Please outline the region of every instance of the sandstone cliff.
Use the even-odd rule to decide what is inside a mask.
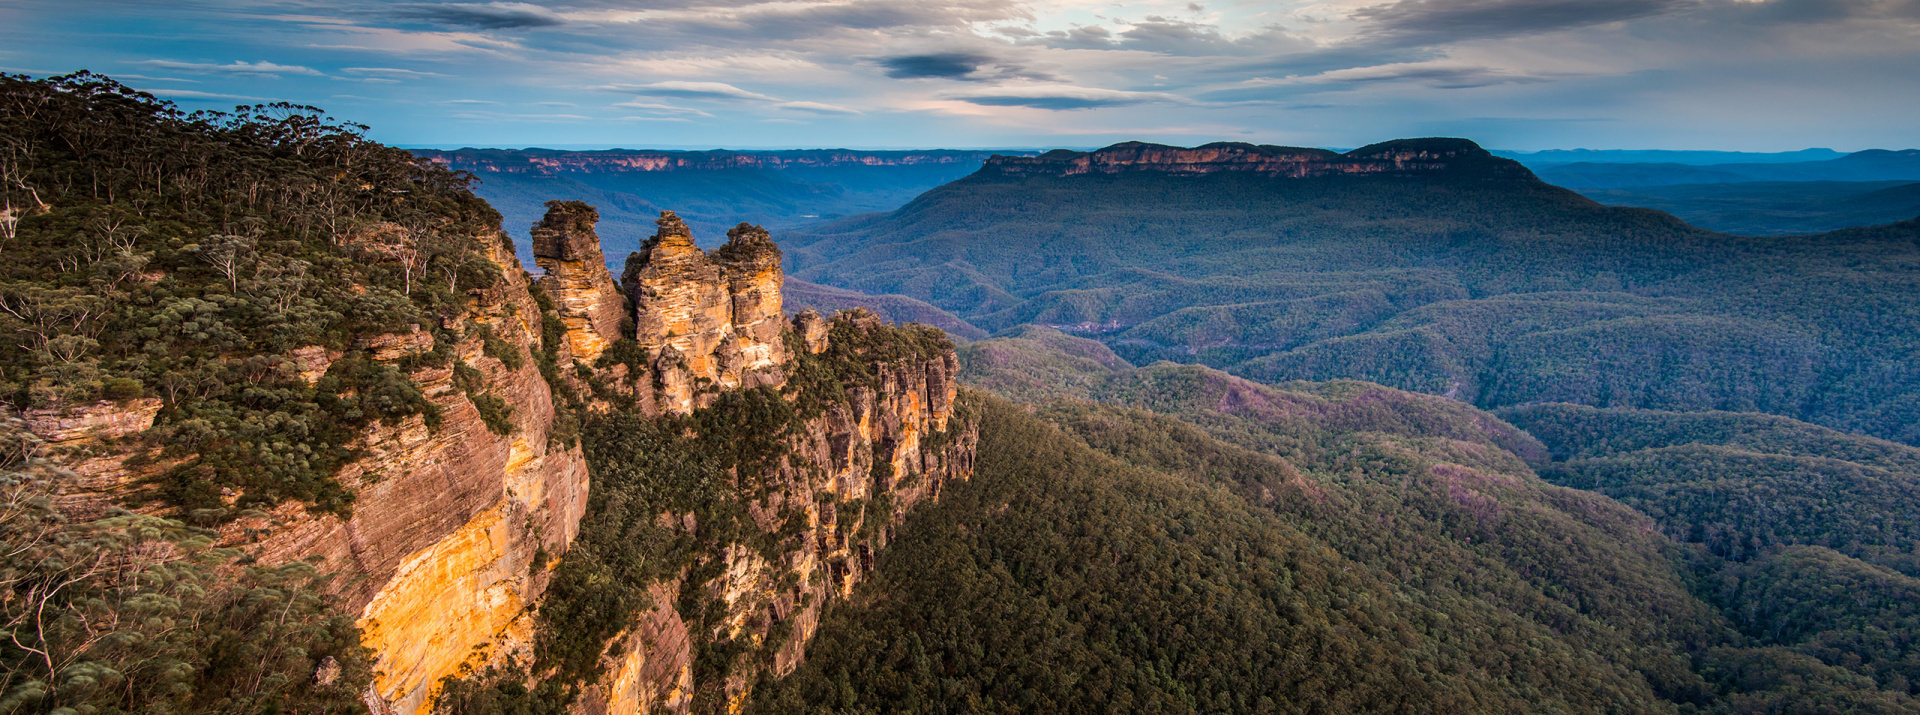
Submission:
[[[547,215],[531,231],[536,264],[547,272],[541,280],[542,289],[556,298],[556,309],[567,330],[570,349],[576,359],[591,363],[613,342],[619,338],[625,300],[609,276],[594,225],[600,217],[592,207],[577,201],[549,201]]]
[[[892,527],[915,505],[938,496],[948,481],[970,477],[977,431],[956,409],[958,363],[951,346],[935,328],[892,328],[865,311],[844,312],[830,318],[806,310],[788,321],[783,314],[779,249],[761,228],[742,224],[711,255],[695,246],[690,231],[672,212],[662,212],[655,236],[629,260],[622,282],[633,308],[633,345],[614,357],[645,360],[641,366],[601,361],[606,374],[633,402],[625,408],[671,421],[709,406],[715,415],[680,423],[693,439],[759,442],[772,459],[729,464],[730,487],[722,499],[745,515],[744,531],[706,544],[668,577],[651,585],[646,612],[622,615],[628,624],[603,649],[601,678],[566,684],[578,713],[678,712],[738,708],[758,678],[785,674],[798,664],[826,603],[845,596],[873,567],[874,555],[890,540]],[[776,388],[786,416],[771,423],[753,418],[767,408],[714,406],[727,392]],[[675,533],[701,533],[715,514],[662,512]],[[558,677],[531,651],[518,655],[536,677]],[[550,289],[555,305],[571,302],[576,285],[598,286],[596,279]],[[712,432],[736,418],[748,419],[760,432],[728,434]],[[618,411],[621,390],[606,389],[604,409]],[[569,345],[579,342],[570,334],[588,327],[569,323]]]
[[[429,712],[446,678],[535,660],[535,644],[572,636],[543,630],[540,606],[589,515],[592,462],[580,425],[623,414],[658,423],[693,446],[721,436],[699,433],[726,394],[754,389],[783,417],[768,433],[737,437],[773,446],[773,460],[729,464],[719,498],[743,517],[735,535],[716,541],[706,512],[661,510],[658,519],[703,539],[664,580],[633,585],[656,594],[645,612],[612,615],[637,623],[603,645],[605,677],[568,683],[577,712],[673,712],[738,705],[762,673],[777,677],[796,666],[826,602],[843,596],[862,578],[906,511],[970,474],[975,431],[955,410],[957,360],[937,329],[892,327],[865,313],[783,315],[780,251],[763,229],[741,224],[712,255],[694,246],[685,225],[666,212],[646,250],[630,259],[624,296],[600,256],[592,206],[556,201],[535,230],[537,258],[547,273],[535,284],[503,239],[478,237],[501,277],[428,325],[350,339],[343,348],[300,347],[277,359],[278,369],[309,388],[356,364],[395,367],[420,392],[428,407],[401,420],[369,422],[346,447],[353,458],[331,475],[352,495],[350,510],[327,510],[291,500],[223,522],[218,541],[268,565],[307,560],[331,575],[340,606],[353,613],[376,662],[365,702],[377,714]],[[25,420],[82,478],[60,499],[77,515],[99,514],[116,502],[167,508],[143,497],[179,461],[143,434],[167,404],[160,397],[31,410]],[[377,224],[357,234],[377,254],[394,251],[395,226]],[[712,665],[716,642],[733,655]]]
[[[1037,156],[994,156],[980,170],[984,176],[1065,176],[1147,172],[1188,175],[1238,172],[1294,178],[1378,174],[1407,175],[1455,175],[1522,180],[1534,179],[1532,173],[1517,163],[1493,156],[1472,142],[1464,139],[1407,139],[1381,143],[1342,153],[1321,149],[1222,142],[1187,148],[1129,141],[1090,152],[1056,150]]]

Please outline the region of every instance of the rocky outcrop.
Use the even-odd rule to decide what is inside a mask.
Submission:
[[[546,272],[539,285],[553,301],[561,321],[565,324],[571,351],[576,359],[592,364],[613,341],[619,340],[625,300],[609,274],[594,227],[600,216],[593,207],[578,201],[549,201],[546,217],[532,228],[531,234],[536,264]]]
[[[874,568],[876,555],[891,541],[893,528],[915,506],[937,498],[950,482],[972,476],[977,428],[956,414],[958,361],[951,349],[876,364],[873,382],[850,388],[847,403],[835,403],[796,432],[787,455],[758,481],[766,485],[765,495],[750,502],[749,510],[760,531],[770,537],[789,529],[790,520],[804,526],[774,553],[737,544],[709,557],[719,561],[718,575],[691,591],[726,604],[712,632],[703,632],[670,604],[687,600],[662,597],[606,661],[607,674],[575,707],[581,713],[688,712],[694,688],[720,688],[731,712],[737,710],[758,678],[784,676],[803,661],[806,645],[816,631],[822,610],[832,601],[844,597]],[[699,640],[728,641],[743,651],[720,683],[696,683],[691,670]],[[888,329],[869,313],[850,312],[833,317],[834,334],[864,340]],[[793,327],[816,353],[828,349],[827,320],[809,311],[796,317]],[[661,594],[684,593],[685,583],[655,589]]]
[[[971,474],[976,431],[955,412],[957,359],[938,331],[891,327],[864,310],[784,319],[780,250],[762,228],[741,224],[711,255],[699,249],[674,214],[662,213],[655,238],[629,261],[626,277],[639,346],[650,358],[594,368],[594,360],[618,339],[624,303],[593,241],[596,211],[582,203],[555,203],[535,231],[552,313],[545,312],[510,244],[484,237],[504,280],[469,292],[465,305],[427,325],[287,351],[280,369],[310,385],[337,365],[368,361],[401,367],[433,406],[434,424],[422,415],[367,426],[348,447],[357,457],[332,476],[354,494],[350,515],[311,511],[295,500],[221,525],[217,542],[269,564],[310,561],[329,574],[341,604],[355,614],[376,669],[365,703],[375,715],[427,713],[445,677],[525,658],[538,638],[536,615],[554,569],[577,537],[588,504],[589,466],[573,430],[590,410],[633,409],[644,415],[683,414],[712,403],[724,390],[783,385],[794,360],[814,360],[812,376],[841,369],[830,399],[816,400],[779,437],[785,452],[762,474],[738,476],[749,535],[693,557],[700,568],[648,586],[655,597],[576,704],[580,713],[687,712],[704,693],[738,707],[761,675],[781,676],[797,665],[827,603],[846,596],[865,575],[907,511]],[[35,432],[71,454],[81,492],[63,495],[81,513],[125,500],[174,463],[144,441],[145,459],[128,461],[117,442],[151,427],[164,402],[145,399],[35,411],[25,416]],[[745,655],[703,679],[695,668],[702,645],[718,640],[743,644]],[[723,611],[692,617],[678,610],[691,594]],[[701,527],[692,514],[662,514],[660,519],[692,534]],[[542,345],[544,320],[565,323],[566,339]],[[627,404],[606,395],[612,383],[645,393]],[[510,408],[483,418],[478,393]],[[804,403],[810,393],[793,388],[782,399]]]
[[[1038,156],[995,156],[987,160],[979,175],[1007,177],[1092,175],[1143,172],[1189,175],[1240,172],[1279,177],[1300,178],[1347,175],[1450,175],[1519,180],[1535,180],[1531,172],[1516,162],[1492,156],[1473,142],[1463,139],[1405,139],[1371,145],[1342,154],[1322,149],[1221,142],[1186,148],[1130,141],[1089,152],[1054,150]]]
[[[779,367],[784,360],[781,255],[763,228],[742,224],[729,232],[729,242],[710,255],[695,244],[690,230],[672,211],[662,211],[656,234],[628,258],[621,282],[634,308],[635,341],[652,356],[657,405],[668,412],[683,414],[709,403],[712,395],[721,390],[782,383]]]

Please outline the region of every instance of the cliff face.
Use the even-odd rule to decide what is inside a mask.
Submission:
[[[508,245],[487,236],[487,255],[505,279],[469,293],[462,307],[433,326],[354,338],[344,350],[302,346],[285,355],[286,369],[311,385],[340,365],[369,362],[400,367],[434,409],[389,423],[372,422],[348,446],[356,457],[333,475],[354,497],[349,516],[320,512],[293,501],[221,525],[217,541],[270,565],[308,560],[330,574],[341,605],[355,615],[376,670],[364,701],[376,715],[429,712],[445,678],[529,658],[539,639],[539,605],[580,530],[589,505],[589,461],[577,435],[580,420],[615,409],[668,421],[713,404],[730,390],[782,387],[796,368],[814,376],[839,370],[832,400],[795,388],[772,399],[807,403],[782,430],[780,459],[733,478],[749,534],[696,553],[678,576],[650,585],[653,603],[604,660],[605,677],[579,685],[578,712],[685,711],[701,702],[739,705],[763,672],[778,677],[798,664],[824,605],[860,581],[906,511],[971,473],[975,430],[955,413],[957,358],[936,331],[893,328],[864,313],[783,317],[779,249],[764,230],[742,224],[711,256],[694,246],[683,223],[663,213],[655,240],[629,261],[627,298],[617,290],[597,247],[592,206],[556,202],[535,231],[543,291],[536,291]],[[166,402],[149,398],[33,411],[24,416],[32,430],[63,450],[82,479],[60,499],[77,515],[95,514],[151,491],[150,481],[175,464],[154,445],[130,438],[151,427]],[[720,640],[745,653],[716,670],[695,668],[703,648]],[[633,348],[597,368],[629,319],[638,327]],[[658,518],[698,532],[696,515],[667,512]],[[378,225],[356,239],[375,243],[390,232]],[[706,604],[698,614],[682,612],[688,602]],[[123,445],[144,445],[134,460]]]
[[[625,364],[608,368],[634,391],[635,410],[671,418],[712,404],[729,389],[778,388],[799,413],[782,433],[780,456],[769,465],[735,468],[736,500],[748,517],[747,534],[698,555],[677,577],[651,586],[651,607],[605,651],[602,679],[584,685],[575,711],[586,713],[687,712],[701,705],[736,710],[762,675],[778,677],[798,666],[826,603],[845,596],[873,568],[875,555],[891,538],[891,529],[916,505],[938,496],[949,481],[970,477],[977,430],[956,412],[958,358],[937,330],[893,328],[861,310],[827,317],[805,310],[788,323],[783,314],[779,249],[763,229],[742,224],[729,232],[729,242],[709,254],[696,247],[684,223],[663,211],[656,235],[629,260],[622,282],[634,307],[635,342],[650,358],[643,375],[625,375]],[[660,518],[690,533],[704,528],[693,514],[666,513]],[[717,642],[734,652],[718,666],[695,667]],[[818,388],[822,372],[834,372],[845,391],[826,398]],[[802,375],[809,384],[788,384],[790,375]],[[729,439],[723,435],[699,434],[694,439]]]
[[[285,505],[269,519],[241,520],[222,531],[227,542],[245,546],[265,562],[284,562],[319,556],[322,568],[343,575],[345,605],[359,614],[364,643],[376,653],[375,684],[367,699],[373,712],[410,713],[425,709],[440,680],[469,663],[485,663],[491,651],[517,642],[526,626],[527,606],[536,602],[546,587],[546,571],[534,567],[539,554],[556,557],[567,550],[585,507],[589,478],[579,446],[560,447],[550,439],[556,413],[552,392],[527,354],[539,350],[540,310],[529,294],[524,272],[508,248],[500,247],[490,257],[502,266],[506,284],[472,298],[463,321],[485,326],[518,357],[516,368],[489,354],[477,330],[455,347],[455,359],[480,372],[489,391],[512,406],[512,433],[502,436],[489,429],[472,400],[453,384],[452,368],[431,368],[411,375],[441,411],[441,425],[430,430],[418,416],[396,426],[371,428],[358,446],[364,455],[337,475],[358,495],[351,519],[306,514],[296,505]],[[406,351],[373,349],[376,359],[398,360]],[[384,337],[369,342],[380,346],[403,341]]]
[[[994,156],[987,161],[980,173],[990,176],[1062,176],[1148,172],[1187,175],[1239,172],[1294,178],[1346,175],[1384,174],[1403,175],[1438,174],[1471,175],[1486,178],[1533,179],[1532,174],[1518,163],[1494,157],[1472,142],[1461,139],[1413,139],[1376,144],[1342,154],[1322,149],[1271,146],[1222,142],[1187,148],[1128,141],[1090,152],[1055,150],[1039,156]]]
[[[872,387],[854,387],[847,404],[836,404],[795,431],[787,454],[757,480],[765,485],[763,494],[747,503],[754,531],[783,545],[772,553],[737,543],[709,555],[712,577],[693,583],[682,581],[657,585],[654,605],[605,660],[606,677],[586,690],[574,711],[584,713],[677,713],[693,711],[702,701],[736,712],[761,676],[781,677],[798,666],[827,603],[846,596],[874,567],[876,554],[890,542],[893,529],[913,507],[938,497],[949,481],[971,477],[978,430],[955,411],[957,361],[950,350],[936,355],[881,364]],[[867,336],[881,329],[869,315],[837,316],[836,332],[843,338]],[[696,662],[712,643],[726,643],[737,652],[720,667],[696,673]],[[684,612],[685,603],[712,602],[707,612]]]

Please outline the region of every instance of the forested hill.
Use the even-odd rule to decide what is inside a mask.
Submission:
[[[1244,157],[1303,156],[1302,164],[1338,165],[1383,146],[1409,153],[1453,150],[1453,158],[1414,170],[1369,173],[1226,170],[1067,171],[1105,153],[1142,151],[1125,144],[1084,157],[1062,152],[994,164],[1053,167],[1047,171],[983,171],[931,191],[891,214],[854,219],[787,239],[790,272],[815,283],[923,299],[988,332],[1036,323],[1097,339],[1136,364],[1162,359],[1206,364],[1261,381],[1352,378],[1462,399],[1487,408],[1552,400],[1615,407],[1768,412],[1912,443],[1920,438],[1920,333],[1920,221],[1794,237],[1742,237],[1698,229],[1658,211],[1607,207],[1545,182],[1461,139],[1392,142],[1338,156],[1329,152],[1233,147]]]

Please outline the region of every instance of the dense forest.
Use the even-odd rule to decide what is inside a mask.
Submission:
[[[761,694],[756,712],[1406,712],[1913,712],[1920,709],[1899,679],[1880,679],[1750,635],[1693,592],[1676,546],[1643,527],[1645,518],[1605,498],[1543,484],[1509,451],[1398,426],[1385,433],[1327,425],[1304,441],[1338,451],[1319,459],[1252,450],[1171,418],[1126,408],[1062,405],[1032,414],[995,398],[983,398],[983,438],[977,477],[910,521],[863,597],[831,612],[802,669]],[[1377,387],[1327,385],[1353,403],[1365,403]]]
[[[1638,409],[1765,411],[1909,443],[1920,442],[1915,302],[1920,221],[1797,237],[1735,237],[1697,229],[1657,211],[1607,207],[1519,172],[1489,178],[1467,172],[1295,179],[1231,172],[1194,176],[1154,172],[1010,178],[986,172],[936,189],[891,214],[850,220],[788,240],[791,270],[808,281],[923,299],[989,332],[1036,323],[1095,338],[1138,365],[1162,359],[1209,365],[1260,381],[1362,379],[1429,394],[1450,394],[1487,408],[1549,400]]]
[[[825,703],[836,712],[1112,711],[1225,712],[1395,711],[1912,712],[1909,577],[1810,545],[1789,545],[1740,562],[1718,556],[1619,501],[1543,481],[1561,480],[1578,436],[1620,434],[1620,449],[1673,441],[1677,430],[1744,445],[1830,449],[1826,441],[1848,442],[1862,461],[1900,465],[1911,448],[1775,418],[1721,414],[1665,425],[1573,406],[1533,408],[1546,441],[1461,403],[1353,382],[1261,386],[1201,366],[1132,367],[1095,342],[1033,327],[1018,335],[965,345],[966,379],[1045,405],[1036,411],[982,395],[983,433],[976,479],[911,519],[864,598],[832,612],[808,664],[757,703],[763,713]],[[1855,495],[1837,507],[1911,511],[1913,502]]]

